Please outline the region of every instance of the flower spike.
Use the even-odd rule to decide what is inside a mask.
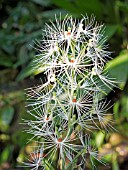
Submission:
[[[67,14],[62,21],[61,13],[59,18],[55,15],[55,20],[46,25],[45,29],[43,31],[43,39],[40,41],[35,41],[35,48],[38,52],[34,59],[33,66],[36,73],[44,72],[46,78],[46,82],[41,82],[40,85],[27,89],[27,106],[28,110],[27,113],[32,120],[24,120],[24,123],[28,125],[27,133],[32,134],[30,141],[35,141],[39,147],[34,152],[30,153],[30,158],[23,166],[32,169],[30,170],[47,169],[52,169],[50,170],[59,169],[65,170],[74,169],[86,169],[86,162],[88,165],[89,159],[93,169],[96,169],[95,160],[104,165],[107,165],[101,158],[102,155],[98,153],[92,145],[91,140],[91,133],[95,130],[101,130],[108,131],[114,129],[110,123],[112,123],[112,118],[110,114],[108,114],[109,104],[108,102],[100,97],[107,93],[105,92],[106,87],[110,89],[117,86],[115,79],[109,77],[108,73],[105,72],[105,67],[106,63],[110,58],[111,52],[108,51],[108,45],[105,44],[106,40],[104,36],[104,26],[97,23],[93,15],[89,18],[87,15],[82,17],[82,19],[78,20]]]

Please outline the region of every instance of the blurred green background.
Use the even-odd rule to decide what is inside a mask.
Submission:
[[[107,154],[106,159],[110,166],[109,168],[97,164],[99,170],[106,170],[110,169],[115,170],[128,170],[128,0],[0,0],[0,170],[13,169],[22,169],[17,167],[17,161],[21,161],[24,160],[25,155],[30,152],[27,142],[30,136],[23,132],[25,126],[19,123],[24,119],[27,119],[27,115],[25,105],[25,93],[24,89],[38,84],[39,79],[43,77],[43,73],[36,75],[33,73],[32,64],[32,60],[37,51],[33,48],[35,39],[42,39],[42,30],[45,26],[45,23],[50,23],[48,19],[54,20],[55,14],[62,14],[63,17],[67,13],[77,18],[81,18],[81,14],[90,16],[92,13],[96,16],[96,20],[100,23],[105,23],[105,34],[108,38],[109,50],[112,51],[112,60],[107,63],[109,67],[108,71],[111,76],[116,78],[117,81],[122,81],[119,85],[120,89],[114,87],[114,91],[109,91],[107,97],[113,106],[108,112],[113,113],[114,127],[118,130],[106,134],[98,131],[93,134],[93,140],[100,153]]]

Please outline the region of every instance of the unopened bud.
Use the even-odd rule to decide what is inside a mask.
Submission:
[[[71,57],[70,62],[70,63],[74,63],[75,59],[74,61],[74,57]]]
[[[76,103],[77,99],[76,101],[76,96],[73,96],[72,102]]]
[[[57,140],[58,142],[62,142],[62,138],[58,138]]]

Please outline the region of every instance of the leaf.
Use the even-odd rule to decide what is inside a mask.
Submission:
[[[9,106],[5,108],[4,108],[2,112],[2,122],[7,125],[9,125],[11,122],[13,118],[14,114],[14,108],[10,106]]]
[[[112,168],[112,170],[119,170],[119,167],[117,159],[117,153],[113,153]]]
[[[128,96],[127,95],[123,95],[120,100],[117,101],[114,105],[113,109],[115,114],[116,114],[116,118],[118,118],[117,115],[120,115],[121,117],[125,116],[124,117],[128,118]],[[120,120],[120,117],[119,118]]]
[[[0,58],[0,64],[1,66],[12,67],[13,65],[13,61],[12,63],[11,57],[7,56],[9,57],[5,56],[5,54],[3,53],[1,54],[0,55],[1,55]]]
[[[28,66],[23,69],[22,70],[18,75],[16,79],[16,81],[20,81],[29,76],[33,74],[33,63],[30,62],[30,64]]]
[[[86,14],[87,13],[89,15],[93,14],[97,16],[97,17],[101,17],[103,10],[103,4],[98,0],[92,0],[86,1],[80,0],[76,0],[75,2],[75,6],[76,6],[79,12],[79,14]]]
[[[107,72],[108,79],[109,77],[110,79],[115,81],[115,84],[116,86],[121,88],[122,89],[124,88],[126,81],[128,77],[128,52],[127,50],[123,50],[117,57],[107,63],[104,69],[105,72]],[[106,95],[112,90],[106,86],[100,79],[97,79],[98,81],[97,85],[100,87],[100,85],[102,90],[101,92]],[[111,88],[113,88],[112,86]]]
[[[106,39],[109,40],[116,32],[118,28],[118,25],[115,25],[107,24],[105,28],[105,31],[104,36],[108,38]]]
[[[71,1],[65,0],[62,1],[58,0],[53,0],[53,3],[58,6],[64,9],[69,11],[70,12],[74,13],[78,13],[78,9],[75,7],[74,3],[69,2]]]
[[[96,141],[95,139],[97,147],[100,147],[103,143],[105,137],[105,133],[101,132],[98,132],[96,136]]]
[[[18,59],[14,66],[16,68],[19,66],[24,64],[25,62],[26,64],[29,59],[30,58],[28,54],[27,56],[27,50],[26,46],[22,46],[19,51]]]
[[[12,137],[13,143],[17,144],[17,140],[18,142],[19,147],[20,145],[20,148],[24,147],[28,141],[28,139],[32,138],[32,135],[24,132],[18,131],[16,131],[13,135]]]
[[[51,0],[30,0],[33,2],[44,7],[45,5],[46,7],[51,5]]]
[[[61,12],[61,16],[64,16],[68,13],[64,10],[60,9],[54,9],[52,10],[48,10],[41,13],[41,16],[49,19],[52,19],[53,22],[55,19],[55,13],[58,17],[59,16]]]
[[[0,83],[6,83],[10,81],[11,80],[12,80],[16,77],[18,70],[10,68],[7,68],[0,71]],[[8,84],[7,84],[5,85],[10,85]]]
[[[74,15],[78,15],[80,16],[82,14],[86,15],[84,14],[88,13],[86,14],[91,15],[92,13],[98,17],[101,17],[102,15],[103,9],[102,11],[103,7],[103,4],[98,0],[88,0],[90,1],[77,0],[73,2],[72,2],[68,0],[62,0],[64,1],[57,0],[53,0],[53,3],[58,6],[70,12]]]
[[[118,81],[121,82],[125,84],[126,81],[128,77],[128,50],[125,50],[121,52],[119,56],[108,62],[106,65],[107,70],[111,77],[115,78],[117,82]]]
[[[7,146],[2,152],[0,158],[0,164],[8,160],[9,157],[11,152],[11,146]]]
[[[116,1],[116,6],[121,10],[125,12],[128,12],[128,3],[126,2]]]
[[[119,109],[119,101],[117,101],[114,105],[113,109],[114,113],[115,115],[116,113],[116,117],[117,116]]]

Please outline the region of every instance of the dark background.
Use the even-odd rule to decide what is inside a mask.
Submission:
[[[121,88],[114,88],[114,91],[108,91],[107,99],[110,100],[113,107],[108,111],[113,114],[114,126],[118,131],[113,131],[108,134],[96,131],[92,136],[94,142],[100,153],[105,153],[107,162],[110,164],[110,167],[99,166],[100,170],[110,169],[115,170],[128,170],[128,1],[126,0],[0,0],[0,170],[13,169],[18,169],[17,165],[17,161],[23,161],[25,157],[30,151],[29,147],[30,143],[26,144],[30,136],[27,134],[22,132],[25,126],[25,125],[19,123],[24,119],[27,119],[27,115],[25,105],[25,98],[26,98],[24,89],[38,84],[40,78],[43,78],[43,73],[37,74],[34,73],[32,67],[32,60],[37,51],[33,48],[35,39],[41,40],[42,36],[42,29],[44,29],[46,23],[50,24],[49,19],[53,20],[56,13],[59,17],[60,11],[63,17],[68,13],[77,18],[82,18],[81,14],[91,16],[93,13],[98,23],[105,23],[105,33],[108,37],[109,51],[112,51],[112,59],[108,71],[111,76],[116,78],[117,81],[120,81],[119,86]]]

